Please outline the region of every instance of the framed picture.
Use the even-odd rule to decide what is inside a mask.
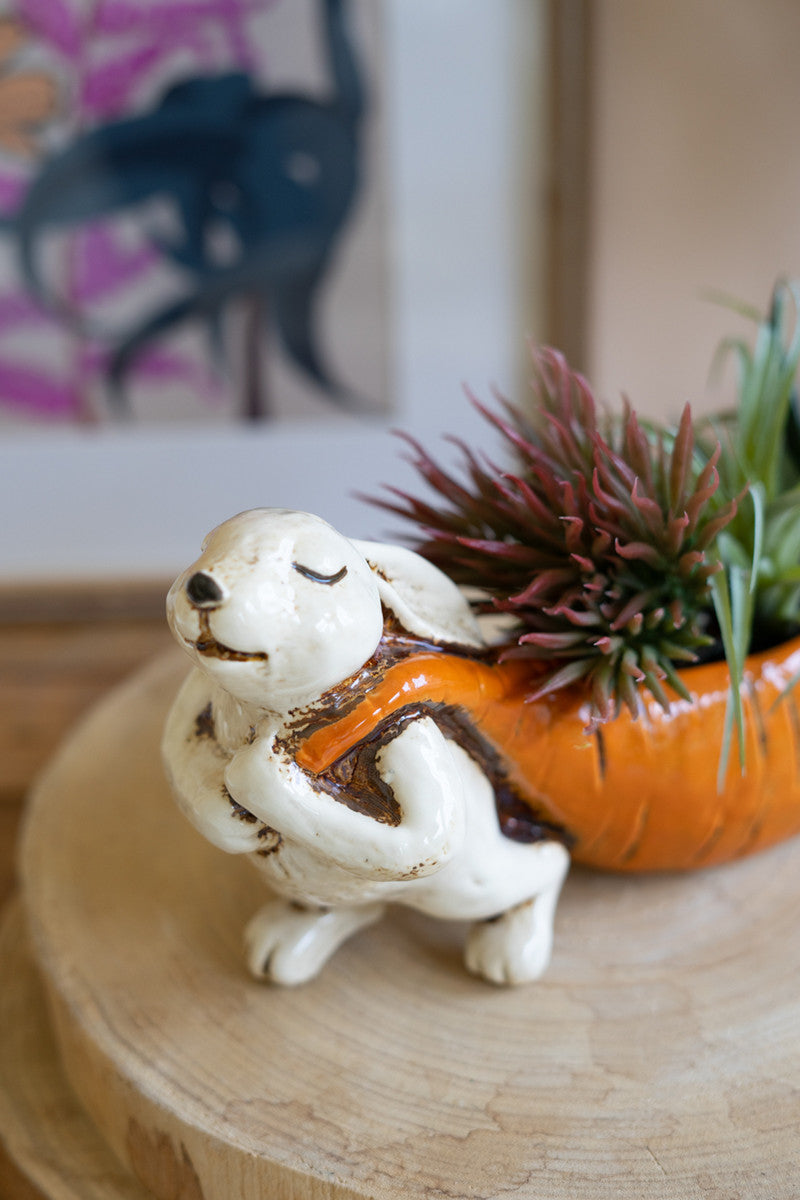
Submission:
[[[443,432],[483,437],[462,385],[488,398],[492,385],[515,394],[526,334],[541,335],[545,303],[547,4],[525,0],[47,0],[8,0],[0,16],[0,484],[6,514],[0,558],[6,582],[166,576],[192,556],[207,529],[244,507],[274,506],[314,510],[356,537],[386,534],[386,519],[354,496],[411,478],[391,429],[402,428],[436,447]]]

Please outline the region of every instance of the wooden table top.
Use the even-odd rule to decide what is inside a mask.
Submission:
[[[751,1136],[762,1149],[772,1138],[779,1149],[796,1148],[796,1078],[790,1080],[797,1044],[796,968],[800,953],[797,935],[797,889],[786,885],[777,918],[769,905],[739,903],[742,894],[757,898],[751,875],[769,892],[775,871],[774,900],[794,871],[789,847],[723,874],[695,879],[662,903],[655,884],[634,904],[620,883],[611,892],[602,880],[578,876],[571,884],[577,899],[563,905],[562,984],[579,947],[594,946],[605,962],[616,962],[617,916],[623,909],[634,924],[647,923],[649,911],[661,913],[658,939],[649,938],[633,970],[620,956],[614,978],[604,977],[599,967],[591,980],[580,974],[580,988],[568,1005],[557,1004],[559,981],[554,977],[542,997],[584,1028],[564,1062],[570,1070],[582,1053],[596,1074],[589,1076],[600,1103],[611,1097],[599,1125],[613,1125],[614,1103],[624,1106],[639,1075],[651,1070],[641,1050],[647,1044],[661,1063],[658,1087],[692,1080],[679,1106],[701,1123],[706,1097],[701,1067],[724,1062],[726,1071],[712,1077],[719,1102],[710,1109],[711,1123],[727,1122],[741,1140]],[[16,841],[28,787],[84,712],[120,681],[173,645],[162,616],[163,595],[131,612],[122,605],[26,607],[5,608],[0,591],[0,897],[5,901],[14,889]],[[718,1190],[714,1179],[716,1144],[708,1143],[708,1174],[697,1177],[692,1195],[757,1197],[798,1195],[796,1171],[771,1182],[766,1171],[742,1179],[742,1188]],[[50,1200],[30,1185],[4,1153],[4,1131],[0,1127],[0,1196],[5,1200]],[[786,1050],[785,1065],[764,1085],[760,1048],[767,1044],[774,1052]],[[516,1003],[512,994],[490,993],[487,1005],[501,1013]],[[663,1065],[670,1037],[677,1037],[680,1050],[667,1070]],[[663,1115],[666,1141],[679,1107],[670,1102]],[[770,999],[761,1016],[754,990],[761,983]],[[592,925],[604,896],[603,939]],[[429,996],[423,987],[414,992],[414,1021],[418,1023],[420,997]],[[744,1093],[757,1100],[756,1119],[745,1111]],[[467,986],[459,973],[448,984],[456,990]],[[749,1044],[741,1031],[756,1030],[756,1043]],[[691,900],[697,889],[708,891],[701,903]],[[710,948],[706,965],[697,962],[707,943]],[[378,978],[391,981],[391,969],[385,965]],[[651,1174],[664,1170],[654,1153]],[[704,1144],[694,1129],[692,1151]],[[671,959],[669,971],[658,958],[662,953]],[[742,892],[735,881],[744,879],[749,891]],[[748,1022],[740,1019],[743,1006],[749,1009]],[[730,1097],[718,1098],[730,1081]],[[636,1111],[646,1115],[651,1109],[643,1103]],[[650,1042],[650,1022],[659,1039]],[[513,1106],[498,1107],[511,1118]],[[758,976],[768,959],[771,971]]]
[[[87,710],[109,690],[154,656],[173,645],[163,617],[163,586],[137,585],[133,588],[61,589],[23,593],[0,592],[0,904],[4,904],[15,888],[17,841],[25,800],[32,784],[64,738]],[[0,1129],[0,1195],[6,1200],[42,1200],[41,1193],[26,1181],[5,1154]]]

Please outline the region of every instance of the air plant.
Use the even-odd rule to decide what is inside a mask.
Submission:
[[[767,316],[732,305],[759,324],[753,348],[741,339],[728,339],[721,345],[718,359],[733,353],[739,365],[738,403],[735,410],[711,419],[699,430],[698,442],[702,447],[719,446],[720,498],[730,497],[746,487],[749,495],[717,540],[716,551],[724,568],[713,580],[714,603],[732,679],[721,767],[723,771],[733,725],[737,727],[740,761],[744,767],[743,713],[741,695],[745,656],[752,648],[774,644],[796,633],[800,627],[800,434],[796,382],[800,351],[800,286],[782,281],[775,287]]]
[[[472,401],[512,451],[516,464],[507,470],[453,438],[462,457],[463,481],[443,469],[419,443],[406,436],[414,466],[436,496],[429,502],[390,487],[391,499],[377,499],[379,506],[413,522],[419,531],[416,548],[461,584],[480,588],[479,609],[510,614],[515,620],[513,635],[501,654],[531,661],[531,701],[579,683],[586,689],[592,723],[608,720],[624,705],[637,714],[642,684],[666,710],[671,702],[665,684],[688,700],[689,694],[677,668],[697,660],[698,652],[713,642],[712,579],[722,566],[714,544],[737,513],[737,495],[717,501],[719,445],[702,454],[696,444],[690,410],[687,405],[674,432],[644,426],[628,406],[619,419],[601,413],[587,384],[556,351],[534,351],[534,407],[530,416],[500,398],[497,412]]]
[[[742,339],[729,339],[722,344],[718,358],[735,353],[739,367],[739,397],[736,411],[709,420],[699,432],[700,445],[720,442],[720,496],[732,495],[748,487],[752,503],[742,506],[719,542],[723,562],[748,574],[748,584],[754,595],[753,622],[763,637],[774,640],[795,628],[800,620],[800,437],[795,386],[800,352],[800,287],[782,283],[775,288],[767,317],[746,313],[758,320],[759,328],[752,350]]]

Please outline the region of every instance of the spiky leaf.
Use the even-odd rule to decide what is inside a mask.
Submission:
[[[503,654],[536,662],[531,695],[537,698],[579,683],[589,691],[593,720],[607,720],[624,704],[635,712],[640,704],[639,687],[644,685],[665,707],[670,702],[662,681],[681,688],[673,663],[692,661],[698,648],[708,643],[709,580],[717,565],[709,555],[709,543],[736,513],[736,500],[711,507],[718,480],[714,457],[696,460],[691,412],[686,406],[676,431],[668,435],[646,430],[629,408],[620,422],[602,415],[587,383],[554,349],[534,351],[534,409],[529,416],[501,399],[496,411],[474,402],[508,447],[513,465],[506,471],[461,445],[463,482],[441,466],[416,442],[407,438],[411,461],[435,497],[427,502],[391,488],[393,499],[373,502],[413,522],[421,533],[416,548],[461,584],[476,586],[489,596],[491,608],[515,616],[518,632]]]

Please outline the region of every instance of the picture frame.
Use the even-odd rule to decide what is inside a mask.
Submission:
[[[357,414],[295,421],[209,425],[106,424],[88,428],[39,426],[4,430],[0,436],[0,481],[6,513],[1,567],[6,584],[35,586],[52,582],[168,577],[194,556],[205,532],[228,516],[249,507],[272,506],[313,510],[354,537],[386,536],[387,519],[354,495],[376,493],[384,483],[404,487],[411,474],[391,429],[403,429],[435,449],[445,432],[479,442],[485,435],[464,393],[465,383],[486,400],[494,387],[515,395],[522,371],[526,334],[541,335],[546,313],[548,6],[524,0],[441,0],[382,0],[384,101],[387,136],[387,191],[390,234],[388,414],[366,417]]]

